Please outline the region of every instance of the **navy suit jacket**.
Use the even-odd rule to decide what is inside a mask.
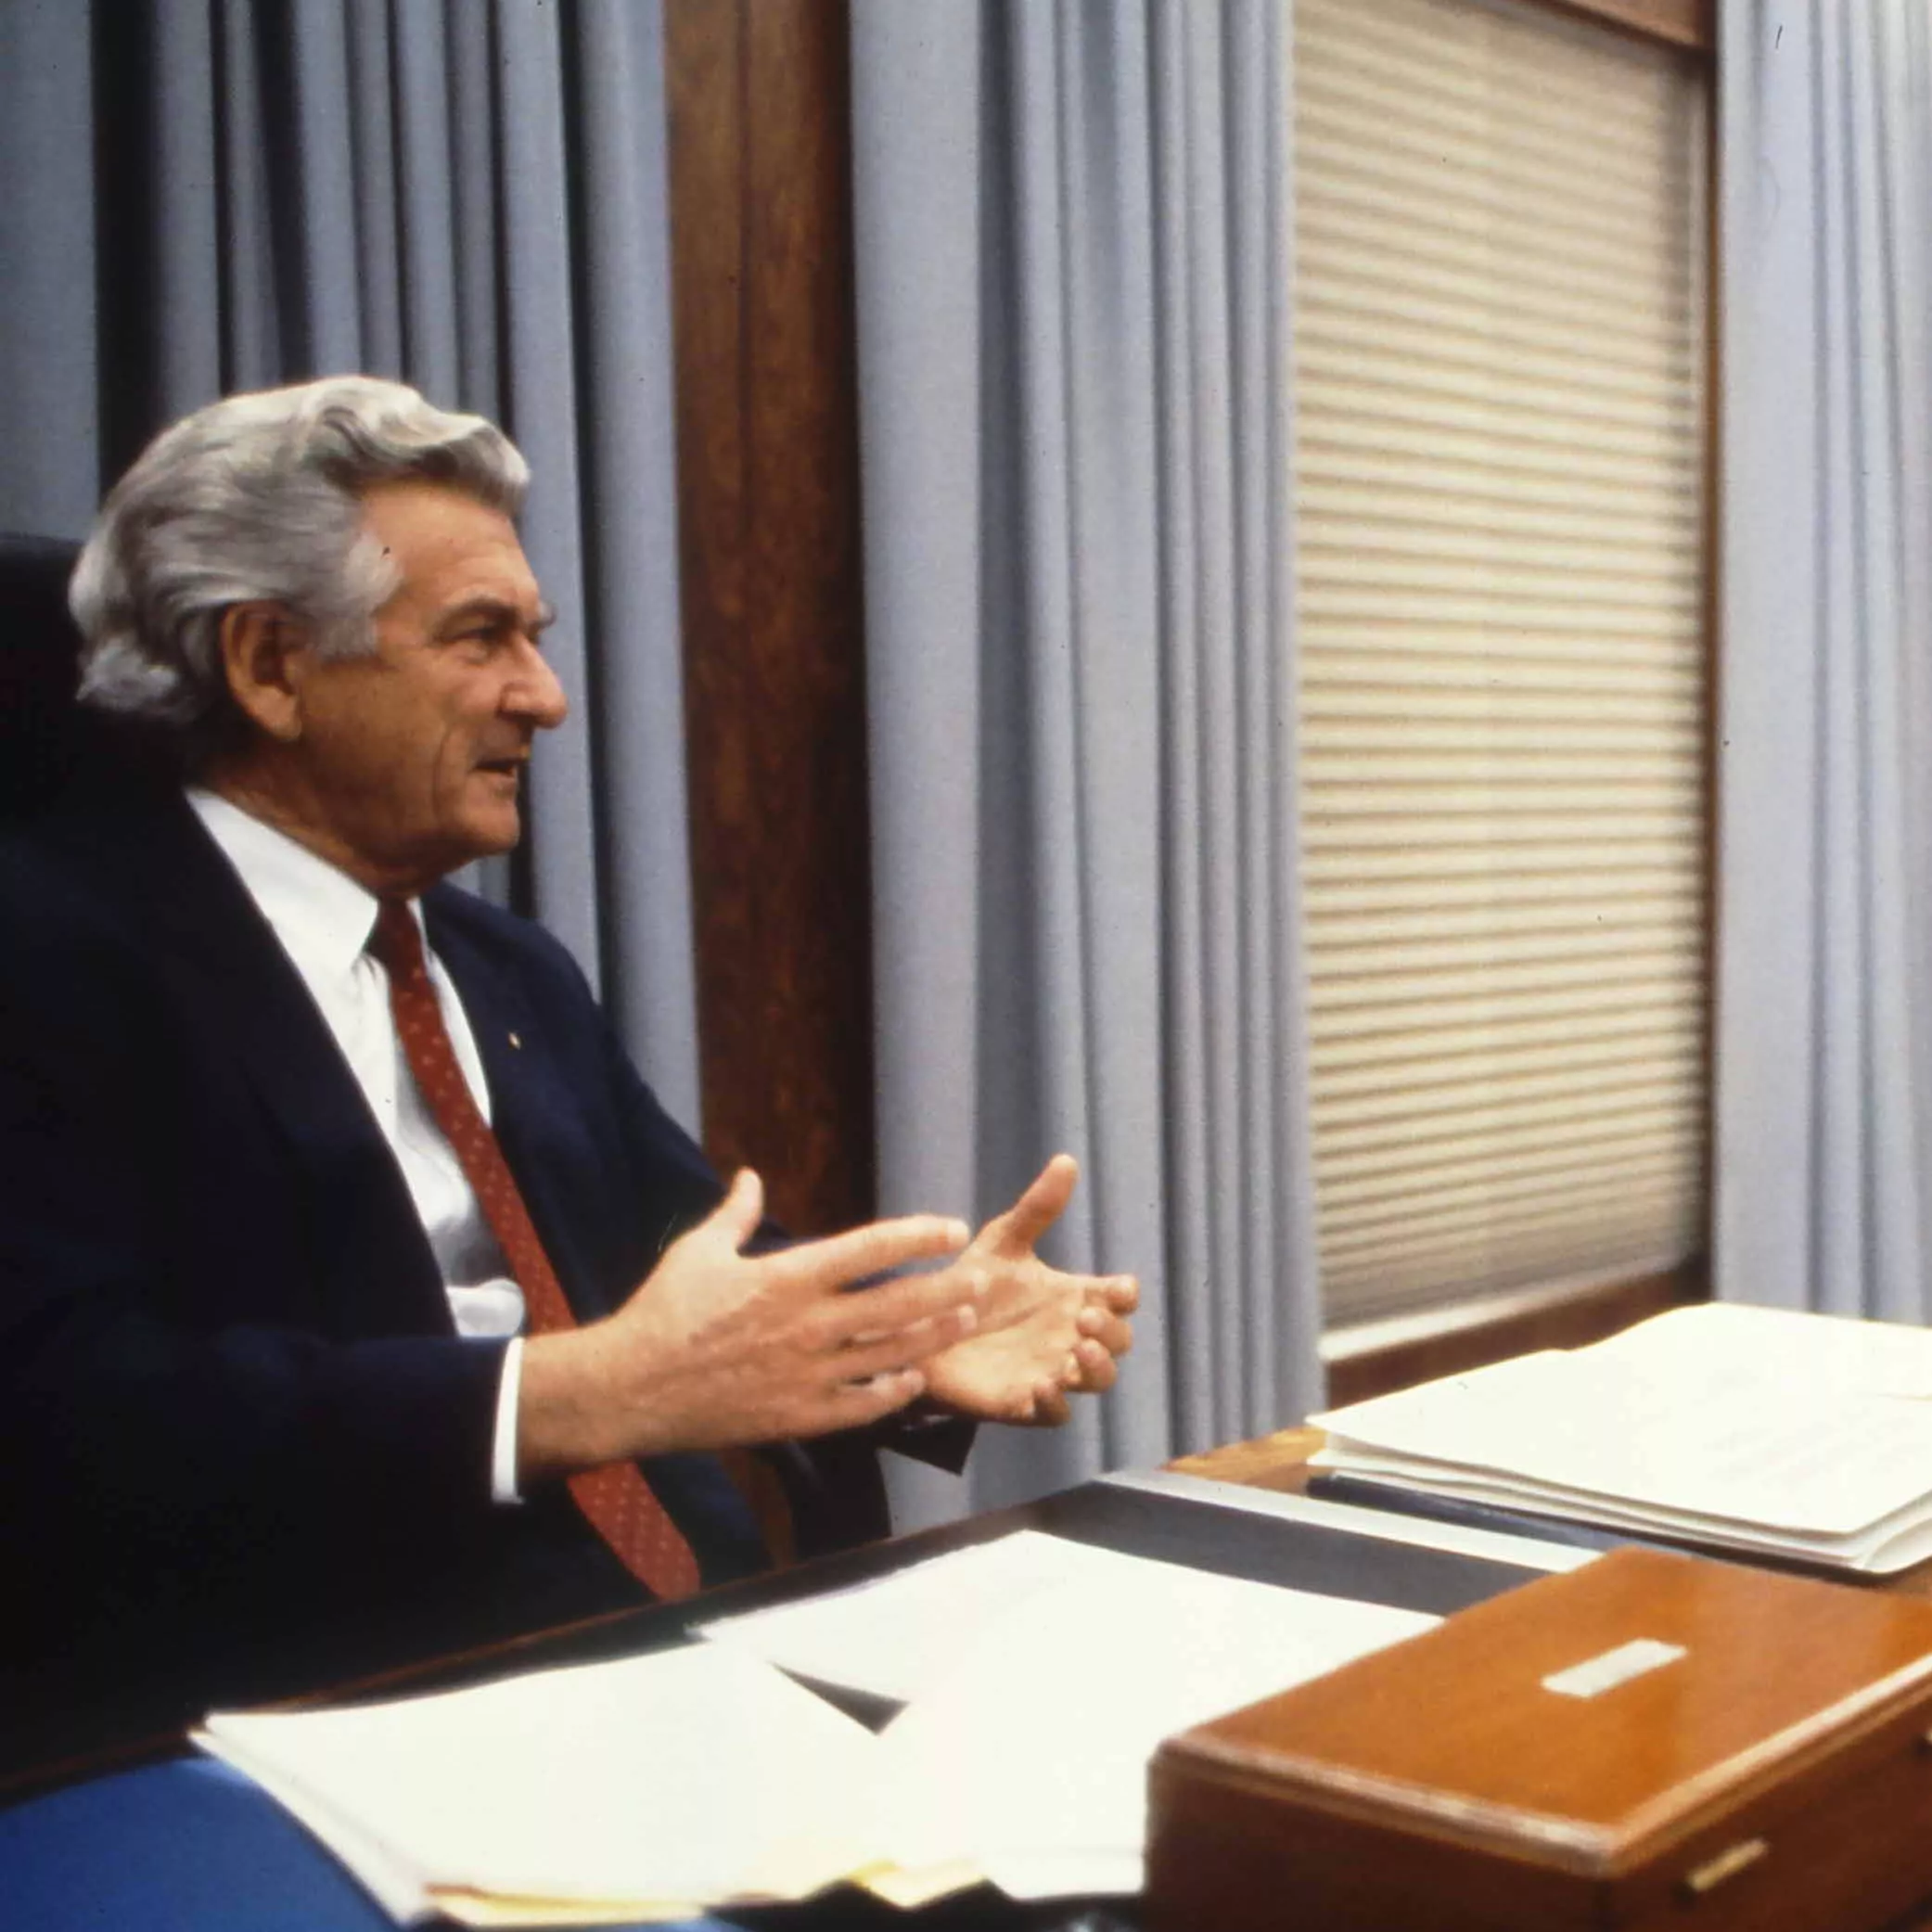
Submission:
[[[0,842],[0,1529],[1,1707],[27,1693],[70,1708],[124,1698],[170,1716],[284,1694],[639,1600],[641,1593],[579,1518],[560,1486],[511,1508],[490,1503],[488,1475],[503,1344],[457,1339],[435,1262],[393,1158],[307,991],[252,901],[177,793],[102,785]],[[663,1245],[716,1204],[719,1181],[632,1068],[567,952],[541,929],[444,885],[425,896],[429,938],[459,990],[481,1055],[500,1140],[568,1295],[582,1319],[608,1311],[648,1274]],[[873,1444],[846,1438],[780,1455],[808,1550],[884,1531]],[[716,1582],[762,1561],[750,1517],[714,1457],[652,1458],[646,1469]]]

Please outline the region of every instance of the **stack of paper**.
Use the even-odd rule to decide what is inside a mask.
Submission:
[[[696,1646],[609,1664],[538,1673],[475,1689],[316,1714],[214,1714],[196,1741],[256,1779],[348,1865],[393,1916],[412,1919],[438,1909],[471,1924],[695,1917],[707,1900],[801,1898],[866,1862],[842,1833],[861,1821],[877,1745],[871,1733],[784,1675],[722,1647]]]
[[[1853,1571],[1893,1572],[1932,1555],[1932,1333],[1917,1328],[1731,1304],[1706,1304],[1670,1311],[1585,1350],[1539,1352],[1317,1416],[1328,1438],[1314,1465],[1421,1495],[1531,1511],[1727,1548],[1776,1554]]]
[[[532,1675],[479,1689],[316,1714],[228,1714],[211,1717],[199,1742],[253,1776],[348,1864],[398,1919],[441,1911],[473,1925],[536,1925],[688,1916],[710,1905],[800,1898],[845,1879],[907,1904],[989,1877],[1019,1898],[1139,1888],[1147,1761],[1161,1737],[1429,1627],[1431,1617],[1236,1580],[1029,1533],[932,1560],[863,1589],[710,1626],[711,1642],[641,1658]],[[838,1683],[913,1701],[876,1735],[785,1674],[774,1659]]]

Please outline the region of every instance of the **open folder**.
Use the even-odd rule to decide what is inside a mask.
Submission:
[[[1932,1332],[1900,1325],[1734,1304],[1706,1304],[1674,1310],[1588,1348],[1536,1352],[1316,1416],[1328,1440],[1311,1462],[1361,1482],[1454,1503],[1499,1506],[1854,1572],[1889,1573],[1932,1556]]]
[[[326,1712],[214,1714],[197,1742],[252,1776],[350,1866],[398,1920],[439,1911],[473,1925],[541,1925],[685,1917],[712,1905],[800,1899],[844,1881],[908,1905],[987,1878],[1020,1898],[1136,1890],[1142,1877],[1145,1766],[1161,1737],[1431,1627],[1430,1616],[1230,1579],[1028,1532],[939,1557],[853,1592],[718,1625],[713,1641],[612,1663],[539,1672],[480,1687]],[[803,1653],[816,1675],[891,1696],[915,1681],[913,1701],[876,1734],[847,1716],[771,1660]]]

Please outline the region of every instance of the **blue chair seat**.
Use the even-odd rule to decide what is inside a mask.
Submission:
[[[346,1872],[269,1798],[240,1774],[213,1760],[183,1759],[79,1785],[0,1813],[0,1922],[39,1932],[200,1932],[247,1927],[247,1932],[391,1932],[392,1922]],[[722,1922],[708,1918],[682,1932],[731,1932]]]

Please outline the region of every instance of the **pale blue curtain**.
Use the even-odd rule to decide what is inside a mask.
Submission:
[[[1148,1297],[1120,1391],[1061,1434],[982,1436],[964,1494],[920,1472],[897,1491],[904,1520],[993,1503],[1293,1422],[1319,1401],[1318,1324],[1294,813],[1295,684],[1289,573],[1288,16],[1273,0],[857,0],[852,18],[858,308],[872,748],[881,1207],[1002,1205],[1056,1147],[1081,1156],[1086,1181],[1056,1250],[1068,1264],[1140,1273]]]
[[[1714,1244],[1717,1290],[1728,1298],[1916,1322],[1932,1317],[1932,30],[1924,0],[1722,0],[1720,9],[1722,417],[1722,655],[1720,691]]]
[[[573,948],[667,1105],[696,1126],[697,1086],[683,753],[670,342],[661,13],[653,0],[0,0],[0,250],[10,282],[0,324],[0,529],[79,536],[105,486],[161,424],[222,392],[351,369],[403,377],[442,404],[480,410],[506,425],[536,472],[524,541],[561,621],[550,649],[572,701],[572,718],[534,767],[531,838],[515,869],[493,867],[481,883],[538,915]]]

